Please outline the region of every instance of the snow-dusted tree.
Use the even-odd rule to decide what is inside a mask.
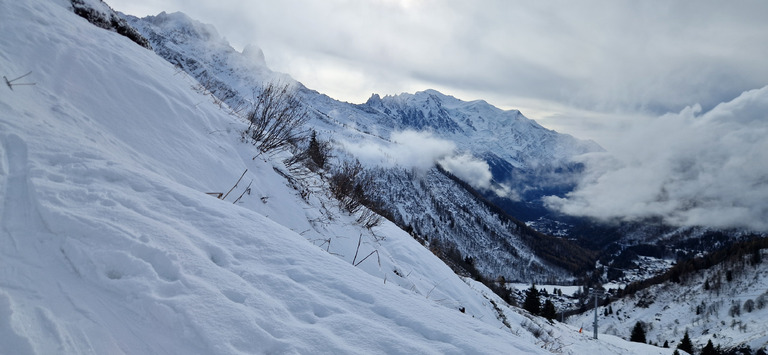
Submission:
[[[525,297],[523,308],[529,312],[536,315],[540,314],[541,308],[541,303],[539,297],[539,293],[534,284],[532,284],[530,288],[526,292],[526,299]]]
[[[757,297],[756,304],[757,309],[762,309],[766,307],[767,304],[768,306],[768,293],[764,293]]]
[[[255,96],[252,108],[248,113],[246,117],[250,124],[243,134],[252,140],[254,145],[262,152],[267,152],[283,148],[293,144],[306,134],[302,128],[308,118],[308,114],[296,93],[289,85],[282,85],[274,83],[268,83],[262,87],[259,93]]]
[[[557,317],[557,312],[555,307],[553,303],[548,299],[547,299],[544,304],[541,311],[541,316],[542,316],[551,321]]]
[[[307,149],[307,153],[311,163],[314,167],[321,169],[325,168],[327,162],[330,156],[330,147],[329,143],[325,141],[321,141],[317,139],[316,132],[313,130],[310,137],[309,144]]]
[[[713,345],[711,338],[702,350],[701,355],[719,355],[720,353]]]
[[[677,349],[684,351],[690,354],[693,354],[693,345],[688,333],[687,329],[686,331],[683,338],[679,344],[678,343]]]
[[[750,299],[746,301],[745,301],[743,305],[744,312],[745,311],[749,313],[755,310],[755,304],[754,300]]]
[[[632,331],[630,339],[633,342],[646,343],[646,334],[644,326],[642,322],[638,321],[635,325]]]
[[[732,317],[739,317],[741,314],[741,302],[738,300],[734,300],[729,310],[729,315]]]

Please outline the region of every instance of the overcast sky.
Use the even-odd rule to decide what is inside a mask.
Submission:
[[[601,140],[593,130],[616,127],[618,118],[678,112],[688,105],[701,104],[705,111],[744,92],[768,85],[768,1],[650,1],[374,0],[284,0],[279,1],[211,0],[106,0],[114,9],[137,16],[177,11],[214,26],[238,50],[251,43],[263,49],[271,69],[289,74],[309,87],[344,101],[363,103],[372,93],[395,94],[433,88],[466,100],[483,99],[501,107],[521,109],[524,114],[558,130]]]
[[[612,156],[587,159],[589,177],[566,199],[551,198],[549,204],[566,212],[600,217],[664,215],[670,223],[693,224],[711,221],[714,226],[747,226],[768,231],[768,98],[768,0],[728,1],[717,0],[653,1],[381,0],[106,0],[114,9],[137,16],[180,11],[202,22],[211,24],[238,50],[251,43],[263,49],[269,68],[289,74],[311,88],[340,100],[361,103],[373,93],[387,95],[433,88],[464,100],[483,99],[504,109],[517,109],[547,127],[582,138],[592,138],[609,150]]]

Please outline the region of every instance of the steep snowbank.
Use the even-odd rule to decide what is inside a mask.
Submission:
[[[276,162],[254,158],[247,145],[239,143],[237,131],[243,124],[220,110],[208,97],[191,90],[195,82],[152,53],[113,33],[96,28],[68,11],[68,1],[31,0],[0,3],[0,68],[8,78],[32,70],[29,80],[37,86],[2,89],[0,106],[0,353],[17,354],[87,353],[106,354],[363,353],[546,353],[542,347],[556,347],[573,353],[622,351],[648,353],[649,348],[617,341],[595,342],[580,338],[562,339],[576,332],[567,326],[523,326],[528,318],[505,305],[495,309],[489,301],[500,302],[479,285],[463,281],[404,233],[387,223],[375,231],[386,239],[377,241],[338,211],[318,225],[310,222],[322,214],[320,193],[306,202],[272,169]],[[236,205],[204,194],[227,190],[247,167],[246,181],[253,180],[251,191]],[[371,259],[355,267],[350,264],[358,236],[364,240],[360,253],[379,250],[380,264]],[[329,246],[321,248],[311,243],[312,239],[335,237]],[[548,329],[552,335],[536,338],[530,329]],[[497,312],[505,314],[512,328],[503,327]],[[235,193],[246,192],[244,182]]]
[[[190,83],[154,54],[72,16],[62,5],[39,2],[3,3],[4,34],[2,66],[11,74],[32,69],[37,86],[6,91],[0,101],[2,133],[2,298],[4,344],[14,344],[13,353],[177,353],[310,352],[315,348],[332,352],[466,352],[517,347],[525,351],[537,351],[535,346],[419,295],[370,276],[307,242],[304,238],[260,214],[203,194],[227,188],[246,166],[255,171],[272,171],[271,165],[259,160],[248,162],[241,158],[236,136],[226,130],[239,124],[190,88]],[[294,218],[305,218],[301,210],[292,212]]]

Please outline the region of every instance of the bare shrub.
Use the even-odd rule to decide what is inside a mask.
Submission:
[[[295,174],[301,171],[305,166],[309,158],[306,150],[304,150],[297,146],[291,146],[291,155],[287,158],[282,161],[290,172]]]
[[[381,224],[382,218],[380,215],[368,208],[363,208],[357,220],[357,222],[361,224],[364,228],[370,229]]]
[[[244,132],[244,138],[250,139],[260,152],[267,152],[284,149],[300,140],[307,133],[302,129],[308,118],[308,113],[296,93],[287,84],[283,85],[274,83],[268,83],[261,88],[259,93],[255,96],[252,109],[248,113],[246,117],[250,124]]]
[[[370,189],[372,183],[369,179],[364,177],[363,173],[364,169],[358,160],[353,163],[346,161],[339,167],[335,170],[330,178],[330,189],[332,194],[339,202],[341,207],[350,213],[357,213],[362,205],[363,206],[367,199],[365,191]]]
[[[368,255],[358,262],[356,262],[356,261],[361,244],[362,239],[362,235],[360,235],[360,236],[355,254],[352,263],[353,266],[357,266],[374,254],[376,254],[379,267],[381,267],[380,255],[377,249],[375,249],[371,252]]]
[[[369,229],[380,224],[382,220],[380,203],[370,198],[369,193],[373,187],[373,180],[371,175],[365,174],[365,170],[357,159],[354,163],[346,161],[333,171],[329,180],[330,190],[334,198],[339,201],[339,204],[342,209],[352,214],[360,213],[356,221]]]

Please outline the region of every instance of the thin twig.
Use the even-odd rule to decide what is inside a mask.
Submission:
[[[226,199],[226,198],[232,190],[234,190],[242,179],[248,170],[249,169],[245,169],[245,170],[241,176],[237,181],[233,187],[220,199]]]
[[[435,284],[432,289],[429,289],[431,290],[427,293],[426,298],[428,299],[430,294],[431,294],[432,291],[436,288],[438,284]]]
[[[364,258],[359,262],[353,266],[357,266],[367,259],[369,257],[375,253],[377,255],[378,263],[379,267],[381,267],[380,258],[380,254],[379,256],[378,250],[375,250],[370,253]]]
[[[357,257],[360,245],[361,244],[362,234],[360,234],[360,235],[356,251],[353,260],[352,264],[356,266],[355,264],[356,258]]]
[[[439,282],[434,284],[433,288],[427,293],[426,298],[429,298],[429,296],[434,289],[441,283],[446,279],[444,279],[440,281]]]
[[[253,181],[252,179],[251,181],[244,191],[243,192],[233,203],[234,204],[238,202],[243,196],[245,193],[249,193],[250,195],[250,187]]]

